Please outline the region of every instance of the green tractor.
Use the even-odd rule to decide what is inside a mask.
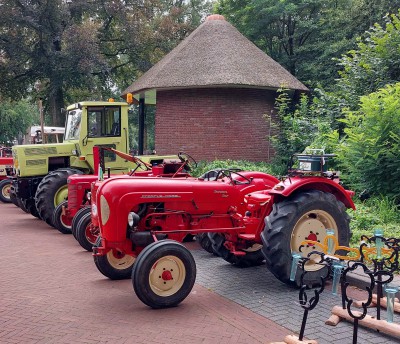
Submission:
[[[106,146],[127,153],[129,152],[128,133],[128,114],[129,104],[122,102],[104,102],[86,101],[71,105],[64,112],[66,116],[66,123],[64,139],[63,143],[36,145],[19,145],[12,148],[14,163],[14,175],[11,188],[11,197],[22,209],[43,220],[52,226],[53,211],[58,204],[67,199],[68,192],[67,187],[67,178],[73,174],[93,174],[94,168],[93,146]],[[130,169],[137,167],[133,163],[129,163],[111,151],[107,151],[104,159],[112,174],[128,173]],[[141,158],[146,162],[152,163],[159,162],[160,157],[149,156]]]

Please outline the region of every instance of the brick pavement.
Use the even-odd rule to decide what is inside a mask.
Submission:
[[[179,307],[162,310],[153,310],[142,304],[135,296],[130,281],[112,281],[105,278],[98,272],[89,253],[82,250],[71,235],[63,235],[12,205],[0,204],[0,262],[1,266],[0,295],[0,343],[248,343],[265,343],[282,340],[286,334],[299,331],[303,312],[297,303],[298,291],[287,287],[275,279],[263,266],[240,270],[202,250],[192,250],[198,269],[196,284],[191,294]],[[339,344],[351,343],[352,326],[344,321],[336,327],[324,326],[324,321],[329,317],[332,306],[340,303],[340,299],[325,291],[316,309],[310,312],[305,335],[311,339],[317,339],[320,344]],[[396,343],[400,341],[365,329],[359,329],[359,343]],[[352,294],[363,298],[355,288]],[[397,315],[394,322],[400,323],[400,319]]]
[[[290,331],[268,319],[217,294],[199,285],[195,285],[192,293],[179,307],[161,310],[153,310],[142,304],[135,295],[130,280],[120,281],[112,281],[105,278],[97,271],[90,253],[83,251],[72,236],[62,234],[10,204],[0,204],[0,264],[1,268],[0,291],[0,343],[173,343],[263,343],[280,340]]]

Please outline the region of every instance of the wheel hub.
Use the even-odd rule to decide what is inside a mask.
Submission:
[[[160,296],[168,296],[172,295],[178,291],[182,286],[184,282],[186,274],[186,270],[182,260],[177,257],[173,256],[166,256],[159,259],[153,266],[150,272],[149,277],[150,287],[154,293]]]

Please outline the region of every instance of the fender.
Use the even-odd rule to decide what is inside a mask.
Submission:
[[[318,190],[331,193],[348,208],[356,209],[355,205],[351,198],[354,196],[354,192],[349,190],[344,189],[338,182],[333,180],[322,177],[309,177],[305,178],[299,177],[290,177],[281,182],[268,191],[274,198],[278,200],[281,198],[287,198],[295,192],[299,190],[304,190],[311,189]]]

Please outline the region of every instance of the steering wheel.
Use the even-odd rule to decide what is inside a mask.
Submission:
[[[243,170],[236,168],[232,169],[222,169],[218,170],[215,180],[217,180],[220,178],[226,177],[230,179],[233,184],[242,185],[251,183],[251,180],[240,173],[238,173],[242,171]],[[232,174],[235,174],[239,176],[245,180],[244,182],[236,180],[233,179]]]
[[[179,152],[178,155],[178,157],[185,166],[187,171],[191,171],[192,169],[197,167],[197,163],[193,157],[188,154],[184,152]]]

